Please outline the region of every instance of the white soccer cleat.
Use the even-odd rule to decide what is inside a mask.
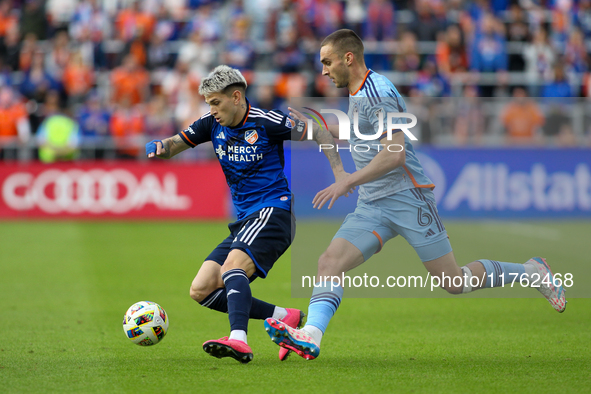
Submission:
[[[540,275],[539,279],[529,278],[531,288],[532,284],[540,287],[534,287],[548,300],[555,310],[560,313],[564,312],[566,305],[565,291],[562,285],[558,286],[556,284],[553,273],[544,258],[538,257],[534,257],[523,264],[533,266],[535,272]]]

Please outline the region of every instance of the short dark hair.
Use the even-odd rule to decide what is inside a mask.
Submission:
[[[242,94],[243,98],[245,95],[246,87],[244,83],[234,83],[224,88],[222,92],[227,96],[231,96],[232,94],[235,90],[239,90]]]
[[[347,29],[341,29],[329,34],[322,42],[320,46],[331,45],[337,54],[342,57],[345,53],[349,52],[353,53],[355,57],[360,63],[364,63],[364,57],[363,59],[364,49],[363,42],[357,34],[353,30]]]

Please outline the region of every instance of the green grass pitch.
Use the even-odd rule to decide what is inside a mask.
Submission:
[[[243,366],[232,359],[216,359],[202,352],[202,342],[229,334],[228,316],[203,308],[189,298],[189,286],[203,258],[226,234],[226,223],[113,222],[1,222],[0,227],[0,299],[3,321],[0,337],[0,392],[123,392],[260,393],[312,392],[316,393],[449,392],[459,393],[482,392],[591,392],[591,301],[584,298],[570,299],[565,314],[557,314],[543,298],[414,298],[345,299],[330,325],[318,360],[306,361],[294,355],[282,364],[277,357],[278,347],[269,340],[260,321],[250,321],[249,340],[255,355],[252,363]],[[543,222],[544,232],[530,231],[539,224],[491,224],[483,234],[483,224],[448,222],[447,226],[460,262],[477,255],[482,245],[490,245],[478,256],[501,259],[509,251],[527,259],[532,248],[539,245],[548,256],[590,263],[589,222]],[[134,345],[124,335],[121,324],[125,310],[139,300],[154,300],[164,307],[170,317],[169,332],[160,345],[144,348]],[[290,299],[290,256],[283,256],[267,279],[253,282],[253,295],[280,305],[307,309],[307,299]],[[300,222],[297,235],[314,236],[320,226]],[[555,243],[552,234],[560,235]]]

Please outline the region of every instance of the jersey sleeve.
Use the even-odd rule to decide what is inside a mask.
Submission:
[[[178,134],[185,143],[191,147],[195,147],[199,144],[209,141],[211,141],[211,133],[214,122],[214,117],[208,113],[196,121],[191,124],[188,128],[182,131]]]
[[[277,110],[269,111],[270,116],[280,116],[282,120],[278,123],[271,123],[269,128],[267,130],[270,140],[280,141],[291,140],[300,141],[306,138],[306,123],[301,121],[292,119],[281,111]]]

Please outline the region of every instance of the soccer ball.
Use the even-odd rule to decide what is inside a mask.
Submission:
[[[169,320],[168,316],[162,307],[155,302],[147,301],[141,301],[132,305],[127,311],[124,316],[123,323],[123,330],[127,337],[134,343],[143,346],[150,346],[159,343],[167,333],[169,324]]]

